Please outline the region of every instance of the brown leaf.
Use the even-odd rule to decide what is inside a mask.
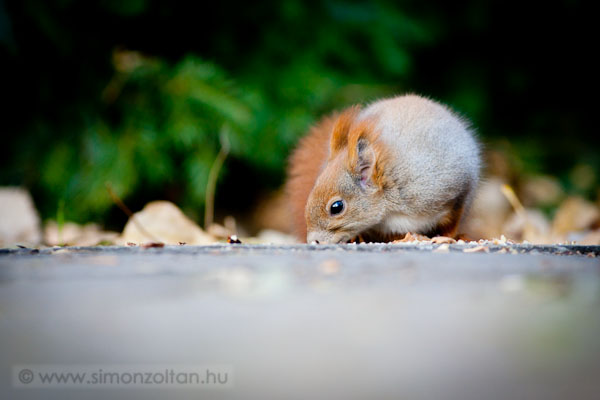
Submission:
[[[577,241],[578,244],[587,245],[600,245],[600,229],[597,229],[597,230],[587,233],[582,239]]]
[[[216,239],[202,230],[200,227],[189,218],[174,204],[166,201],[154,201],[146,205],[143,210],[134,214],[127,223],[120,238],[121,243],[132,242],[141,243],[149,241],[176,245],[180,242],[183,242],[194,245],[202,245],[215,243]]]
[[[600,223],[600,211],[596,205],[580,197],[571,197],[563,202],[556,213],[552,226],[553,231],[557,234],[564,234],[589,229],[595,226],[595,224]]]

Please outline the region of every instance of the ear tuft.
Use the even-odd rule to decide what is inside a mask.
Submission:
[[[383,188],[387,187],[385,167],[389,160],[389,153],[384,144],[379,138],[379,132],[376,128],[376,123],[374,119],[366,118],[353,125],[348,136],[348,169],[360,176],[360,184],[364,189],[369,186]]]
[[[352,126],[355,121],[357,116],[360,111],[360,106],[353,106],[342,112],[338,118],[333,128],[330,146],[330,155],[333,156],[337,152],[344,148],[348,143],[348,137]]]
[[[360,176],[360,183],[362,187],[375,186],[382,188],[386,187],[385,176],[385,165],[388,158],[388,152],[379,140],[379,133],[376,128],[376,120],[372,118],[357,119],[360,109],[359,105],[347,109],[338,117],[333,128],[330,144],[330,159],[334,158],[339,152],[345,149],[347,153],[347,169],[353,173]]]

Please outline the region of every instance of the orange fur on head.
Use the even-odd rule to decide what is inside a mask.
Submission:
[[[374,120],[369,118],[357,120],[360,109],[357,105],[343,112],[339,117],[334,127],[331,140],[331,151],[329,159],[333,159],[341,151],[345,150],[348,152],[347,167],[350,171],[354,171],[359,162],[359,152],[358,148],[360,139],[366,141],[367,146],[374,152],[375,158],[371,178],[376,185],[382,188],[386,185],[384,168],[388,152],[385,146],[378,140],[379,134],[376,128],[376,124]]]
[[[312,127],[307,136],[301,139],[297,147],[290,158],[288,169],[288,179],[286,183],[286,192],[290,207],[292,228],[300,240],[304,241],[306,238],[306,230],[305,209],[309,195],[318,177],[327,161],[329,154],[329,149],[332,132],[338,120],[338,114],[334,113],[333,115],[323,118],[319,123]]]
[[[347,145],[349,132],[355,121],[360,111],[360,106],[352,106],[341,113],[336,121],[331,135],[330,148],[330,159]]]
[[[353,106],[340,113],[336,113],[324,118],[310,130],[308,135],[303,138],[291,156],[288,171],[288,180],[286,184],[287,197],[290,205],[293,229],[301,240],[306,240],[306,230],[305,209],[309,195],[313,188],[318,177],[327,163],[343,151],[347,151],[348,159],[347,168],[351,171],[355,171],[358,161],[358,143],[360,139],[366,140],[373,150],[375,155],[375,163],[372,173],[372,179],[379,187],[383,188],[385,184],[385,177],[383,167],[387,153],[384,147],[378,140],[378,135],[373,121],[368,119],[356,121],[360,110],[360,106]]]

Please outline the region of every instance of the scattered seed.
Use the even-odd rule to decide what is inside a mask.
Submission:
[[[238,239],[237,235],[232,235],[228,237],[227,242],[227,243],[232,244],[242,244],[242,242]]]

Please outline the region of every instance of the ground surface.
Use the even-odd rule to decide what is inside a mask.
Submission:
[[[489,246],[486,252],[464,253],[465,245],[384,245],[361,245],[329,246],[257,246],[225,245],[201,247],[182,246],[159,248],[85,248],[0,250],[0,290],[1,398],[243,398],[256,399],[309,398],[438,399],[597,398],[600,388],[600,247],[581,247]],[[17,388],[11,380],[11,367],[45,365],[82,365],[223,366],[232,371],[233,385],[218,389],[178,386],[174,389],[88,388]]]

